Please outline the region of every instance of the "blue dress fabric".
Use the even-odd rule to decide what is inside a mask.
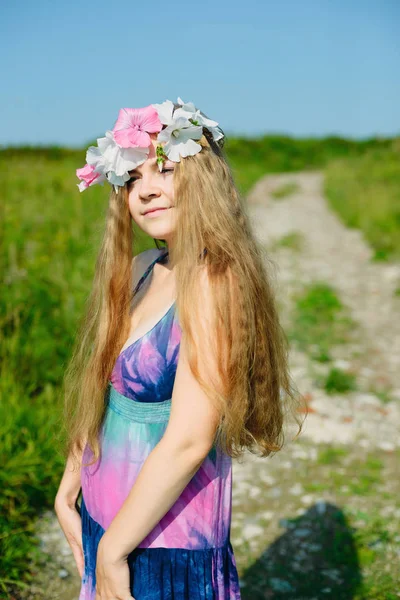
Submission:
[[[94,464],[81,468],[82,500],[80,509],[82,520],[82,536],[85,564],[79,600],[96,600],[96,560],[98,543],[128,495],[147,457],[162,437],[167,426],[171,408],[172,394],[178,359],[181,332],[175,302],[149,331],[130,343],[129,339],[118,356],[110,378],[105,397],[106,411],[100,434],[101,456]],[[230,537],[232,502],[232,459],[218,447],[214,445],[200,467],[172,507],[152,530],[128,556],[131,593],[136,600],[240,600],[239,578]],[[162,251],[146,270],[136,286],[136,291],[151,271],[155,263],[166,259],[168,252]],[[92,457],[92,450],[87,443],[83,456],[83,463],[88,463]]]

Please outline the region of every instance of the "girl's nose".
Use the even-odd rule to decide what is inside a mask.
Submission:
[[[152,175],[147,175],[149,176],[144,175],[139,183],[140,190],[139,191],[139,195],[144,198],[152,197],[160,195],[160,189],[156,182],[156,178]]]

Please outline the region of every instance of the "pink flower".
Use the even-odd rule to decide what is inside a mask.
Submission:
[[[157,112],[152,105],[142,108],[124,108],[120,109],[118,117],[113,129],[114,138],[118,145],[123,148],[136,147],[143,147],[147,148],[151,143],[150,133],[158,133],[163,128]]]
[[[105,181],[105,176],[95,171],[93,166],[87,164],[82,168],[76,169],[76,174],[78,178],[82,180],[80,184],[77,184],[79,189],[81,192],[88,188],[88,187],[97,183],[101,183]]]

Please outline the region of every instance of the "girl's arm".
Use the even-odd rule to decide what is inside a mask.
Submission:
[[[80,576],[82,577],[84,572],[84,555],[82,543],[82,530],[81,517],[76,506],[76,502],[81,486],[80,478],[81,476],[81,466],[76,471],[70,454],[67,459],[65,469],[54,503],[54,509],[60,525],[71,548],[78,570]],[[77,452],[80,463],[82,458],[82,452]]]
[[[69,455],[67,459],[65,468],[55,499],[54,506],[56,513],[59,507],[67,506],[70,508],[75,508],[75,504],[81,488],[81,467],[75,470],[71,455]],[[81,462],[83,449],[81,452],[76,451],[77,459]],[[82,450],[84,447],[83,443]]]
[[[219,415],[193,375],[188,364],[184,341],[182,337],[172,397],[170,417],[165,433],[146,459],[140,472],[125,501],[101,539],[99,546],[99,557],[106,562],[117,562],[127,557],[150,532],[173,505],[201,465],[213,445],[217,426],[219,422]],[[207,286],[202,286],[205,291],[200,305],[204,316],[204,327],[209,331],[208,317]],[[211,362],[213,375],[215,362],[208,353],[207,357],[199,356],[199,364],[203,361]]]

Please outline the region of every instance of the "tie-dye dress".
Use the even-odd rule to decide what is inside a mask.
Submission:
[[[81,468],[82,501],[80,509],[82,520],[82,536],[85,564],[79,600],[95,600],[97,546],[100,539],[127,497],[148,455],[162,437],[169,419],[172,393],[178,360],[181,332],[174,303],[157,323],[142,336],[132,342],[128,339],[117,359],[110,378],[105,398],[107,408],[100,434],[101,456],[93,465]],[[230,539],[232,500],[232,459],[217,446],[213,446],[200,467],[171,508],[128,557],[132,595],[137,600],[237,600],[241,598],[236,563]],[[137,285],[137,289],[150,272],[155,263],[164,259],[169,253],[162,251],[145,271]],[[93,453],[87,444],[83,456],[83,463],[89,462]]]

